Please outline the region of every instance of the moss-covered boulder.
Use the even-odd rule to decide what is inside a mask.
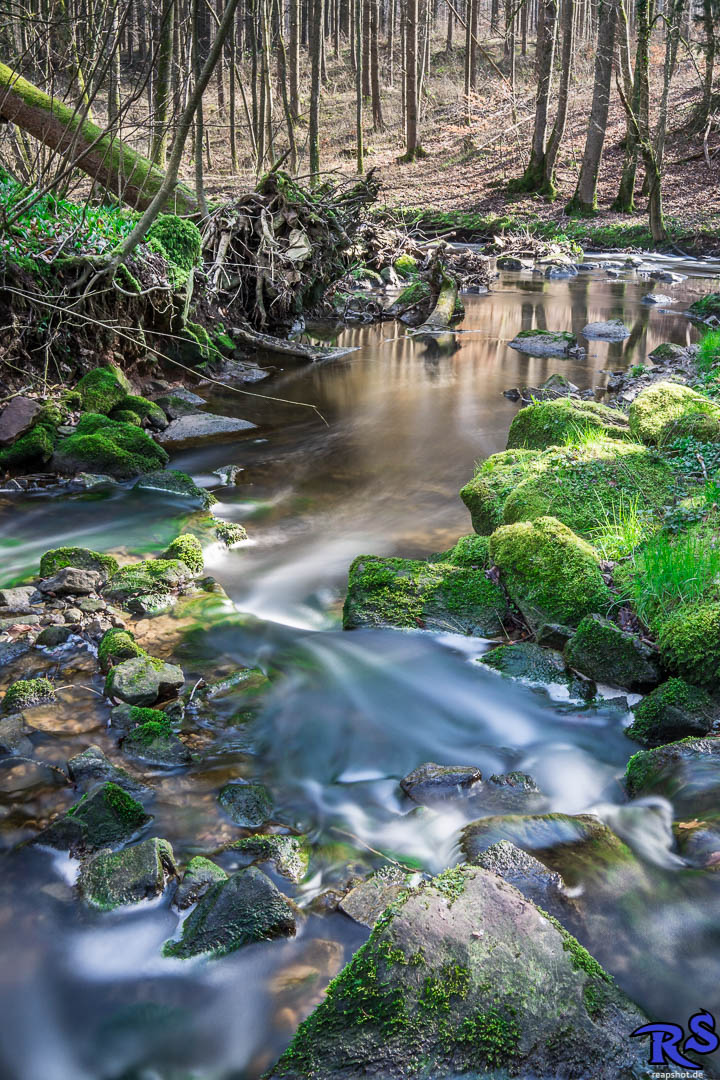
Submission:
[[[691,304],[688,310],[691,315],[704,320],[711,316],[720,317],[720,293],[709,293]]]
[[[203,856],[195,856],[190,861],[187,866],[173,898],[173,904],[178,910],[183,910],[198,902],[214,884],[227,880],[228,874],[219,866]]]
[[[26,709],[43,704],[55,702],[55,692],[51,682],[43,677],[25,680],[17,680],[9,686],[2,700],[2,710],[6,713],[21,712]]]
[[[146,472],[163,467],[169,461],[167,452],[154,441],[145,431],[133,424],[115,421],[95,413],[87,413],[81,419],[74,433],[58,442],[52,457],[52,468],[61,473],[73,473],[83,471],[106,474],[120,481],[129,480]]]
[[[427,281],[418,279],[405,286],[388,308],[386,313],[391,317],[398,318],[408,314],[412,311],[428,312],[432,305],[432,289]]]
[[[658,685],[663,676],[662,667],[657,651],[634,634],[622,630],[616,623],[595,613],[583,619],[564,649],[565,660],[570,667],[594,680],[634,692],[644,692]]]
[[[658,622],[658,643],[662,659],[669,671],[682,677],[690,683],[712,691],[720,689],[720,603],[715,601],[699,601],[691,604],[682,605],[668,616]]]
[[[634,721],[625,731],[629,737],[648,747],[655,747],[690,736],[704,736],[720,721],[720,706],[703,690],[690,684],[679,678],[671,678],[656,688],[633,707]]]
[[[518,412],[510,427],[507,444],[507,450],[520,448],[541,450],[551,446],[571,444],[590,434],[594,437],[604,439],[624,439],[628,437],[628,419],[622,412],[595,402],[564,398],[530,404]]]
[[[209,508],[217,501],[211,493],[198,486],[188,474],[180,471],[159,469],[147,473],[140,477],[134,486],[134,490],[156,493],[160,493],[188,504],[205,508]]]
[[[702,394],[686,386],[671,382],[658,382],[642,391],[631,403],[629,417],[631,434],[647,445],[660,446],[682,437],[694,437],[703,442],[720,441],[720,406]]]
[[[173,540],[162,556],[163,559],[172,560],[180,560],[195,574],[200,573],[204,567],[202,547],[197,537],[191,534],[182,534]]]
[[[646,1018],[619,990],[601,966],[555,919],[540,910],[500,877],[479,867],[460,866],[408,891],[381,916],[368,940],[330,985],[324,1000],[304,1023],[268,1077],[323,1080],[345,1076],[379,1076],[391,1080],[412,1075],[422,1079],[464,1076],[522,1077],[592,1076],[594,1080],[638,1079],[646,1074],[646,1051],[626,1035]]]
[[[227,783],[218,793],[218,802],[220,806],[235,824],[247,828],[256,828],[263,825],[272,818],[273,806],[272,799],[268,790],[263,785],[241,781]]]
[[[689,737],[656,748],[639,751],[630,758],[625,771],[625,784],[628,794],[633,798],[651,795],[660,795],[672,801],[675,818],[691,820],[708,814],[717,815],[720,804],[720,738],[705,738]]]
[[[412,278],[418,275],[418,266],[417,261],[411,254],[405,253],[398,256],[392,265],[399,276],[403,278]]]
[[[95,368],[85,374],[77,384],[76,389],[81,396],[83,409],[87,412],[106,415],[130,394],[130,384],[121,370],[112,364]]]
[[[127,395],[114,407],[110,414],[110,418],[116,420],[125,420],[124,413],[130,413],[137,417],[139,422],[155,430],[164,430],[169,424],[168,418],[160,406],[146,398],[138,395]]]
[[[146,798],[152,795],[152,789],[123,769],[116,766],[108,759],[100,747],[91,744],[86,749],[70,758],[67,763],[68,774],[71,780],[81,792],[87,792],[101,783],[112,782],[135,798]]]
[[[500,646],[489,651],[479,658],[480,662],[509,677],[520,680],[533,687],[550,688],[564,688],[569,698],[576,700],[589,700],[594,696],[596,687],[592,681],[580,679],[568,672],[562,654],[555,650],[544,648],[532,642],[519,642],[512,645]]]
[[[534,632],[544,624],[553,622],[575,626],[588,614],[608,611],[611,601],[611,594],[601,575],[597,554],[590,545],[553,517],[541,517],[534,521],[527,521],[501,527],[490,537],[490,555],[500,571],[502,580],[510,596]]]
[[[103,636],[98,647],[98,659],[102,671],[107,672],[113,666],[125,660],[137,657],[142,657],[147,655],[146,651],[139,646],[130,631],[119,628],[110,628]]]
[[[368,556],[358,556],[351,565],[348,578],[348,591],[343,614],[343,624],[346,630],[360,627],[433,628],[491,637],[501,634],[507,607],[507,600],[501,588],[487,577],[483,570],[458,566],[448,563]]]
[[[304,837],[285,835],[271,835],[258,834],[238,839],[230,847],[258,862],[271,862],[279,874],[296,883],[301,882],[307,872],[309,861],[309,853]]]
[[[183,686],[184,676],[180,667],[146,655],[123,661],[110,669],[106,678],[105,693],[112,701],[118,701],[137,706],[151,706],[158,702],[176,694]]]
[[[610,541],[617,531],[615,526],[632,510],[636,518],[650,530],[673,497],[675,483],[671,468],[652,451],[638,444],[616,440],[600,440],[578,447],[555,448],[543,451],[517,449],[494,455],[479,466],[474,477],[459,493],[470,511],[473,527],[477,533],[489,534],[496,526],[551,515],[587,539],[607,531]]]
[[[22,435],[10,446],[0,450],[0,470],[32,469],[40,468],[48,462],[52,456],[57,439],[55,431],[49,427],[38,423],[33,426],[29,431]]]
[[[126,565],[114,574],[103,590],[103,594],[106,598],[123,603],[132,597],[154,593],[164,593],[176,590],[189,582],[193,576],[193,572],[185,563],[178,559],[159,558]]]
[[[66,813],[52,823],[36,837],[35,843],[67,851],[74,855],[83,854],[108,846],[115,847],[126,843],[151,820],[140,803],[118,785],[108,781],[85,796]]]
[[[67,567],[71,567],[101,573],[106,580],[118,570],[118,562],[113,556],[80,547],[67,546],[49,550],[41,557],[39,571],[42,578],[50,577]]]
[[[509,342],[509,347],[534,356],[568,356],[571,350],[577,347],[577,338],[573,333],[565,331],[551,331],[535,329],[519,332],[514,339]]]
[[[116,853],[111,850],[102,850],[84,860],[78,881],[80,893],[89,905],[106,911],[125,905],[136,904],[162,894],[170,880],[178,875],[171,845],[165,839],[151,838]]]
[[[253,865],[211,886],[183,924],[181,939],[166,943],[163,952],[166,957],[186,958],[207,953],[218,956],[232,952],[246,944],[295,935],[295,908],[265,874]]]
[[[489,537],[475,534],[470,534],[459,539],[453,547],[443,552],[434,554],[429,558],[429,562],[444,562],[456,566],[479,569],[489,569],[490,565],[489,552]]]
[[[177,768],[188,764],[191,759],[191,754],[185,745],[174,732],[168,718],[158,710],[151,710],[158,713],[159,718],[148,720],[135,726],[125,737],[122,742],[122,752],[133,759],[158,768]]]

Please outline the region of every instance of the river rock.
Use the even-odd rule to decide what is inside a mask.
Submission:
[[[271,818],[273,807],[272,799],[269,792],[263,785],[239,781],[235,781],[225,785],[218,794],[218,803],[236,825],[251,828],[259,827]]]
[[[149,765],[162,768],[175,768],[188,764],[191,760],[191,754],[185,745],[172,730],[168,720],[164,719],[160,721],[152,720],[139,724],[128,733],[122,742],[123,753],[132,758]]]
[[[105,690],[109,698],[138,706],[153,706],[156,702],[175,695],[184,684],[184,673],[178,666],[163,662],[152,657],[140,656],[123,661],[111,669],[107,678]]]
[[[378,870],[367,879],[350,890],[339,903],[339,909],[355,921],[371,929],[389,905],[397,899],[410,883],[411,875],[399,867],[387,866]]]
[[[610,976],[562,927],[499,877],[479,867],[457,867],[410,891],[377,925],[370,938],[330,986],[324,1000],[298,1030],[292,1042],[268,1077],[327,1080],[343,1077],[375,1076],[396,1080],[412,1074],[422,1079],[463,1076],[528,1077],[544,1080],[566,1077],[591,1077],[595,1080],[637,1080],[648,1075],[646,1047],[628,1038],[628,1033],[647,1020],[637,1007],[616,988]]]
[[[685,348],[674,343],[662,343],[653,350],[649,355],[649,359],[657,364],[677,362],[685,358],[686,354]]]
[[[33,753],[33,745],[28,736],[28,729],[20,713],[0,718],[0,754],[26,757]]]
[[[140,477],[134,486],[134,490],[161,493],[195,506],[207,508],[213,505],[217,501],[211,493],[198,486],[188,474],[175,470],[156,470]]]
[[[70,626],[64,625],[51,625],[42,630],[36,639],[36,645],[42,647],[51,649],[59,647],[67,643],[73,632]]]
[[[104,583],[114,573],[118,570],[118,562],[113,556],[80,547],[69,546],[49,550],[41,557],[39,569],[41,578],[49,578],[69,566],[79,570],[92,571],[101,575]]]
[[[26,680],[17,680],[9,686],[2,701],[2,711],[8,713],[21,711],[39,705],[53,703],[55,699],[55,693],[52,685],[45,677]]]
[[[115,853],[110,849],[102,850],[84,860],[78,881],[80,893],[89,905],[104,910],[110,910],[123,905],[135,904],[162,894],[170,880],[178,875],[171,845],[164,839],[152,838]]]
[[[496,259],[496,265],[497,269],[515,271],[531,268],[532,264],[527,260],[524,261],[514,256],[502,255]]]
[[[512,645],[500,646],[489,651],[479,658],[479,662],[491,667],[507,676],[518,679],[533,687],[549,688],[553,687],[562,688],[570,699],[578,701],[589,700],[595,696],[596,688],[593,681],[579,678],[569,673],[561,653],[530,642],[519,642]]]
[[[170,593],[152,593],[144,595],[135,596],[125,601],[124,607],[128,611],[143,618],[153,618],[169,611],[177,602],[177,596]]]
[[[498,875],[519,891],[524,897],[559,919],[564,923],[573,912],[573,906],[567,894],[566,886],[560,874],[550,870],[536,858],[507,841],[503,840],[493,845],[479,855],[476,860],[477,865]]]
[[[131,564],[122,567],[110,580],[103,590],[103,594],[106,598],[123,603],[135,596],[157,593],[161,594],[177,590],[193,579],[193,572],[181,560],[157,558]]]
[[[505,774],[494,774],[481,784],[473,788],[467,801],[466,809],[468,813],[485,814],[514,813],[537,813],[544,809],[547,804],[547,799],[529,774],[519,771],[513,771]]]
[[[692,818],[717,812],[720,805],[720,738],[687,738],[652,749],[640,751],[633,756],[628,763],[625,775],[625,785],[629,795],[634,798],[650,795],[661,795],[671,799],[677,817]]]
[[[239,851],[256,861],[272,863],[278,873],[297,884],[305,877],[309,863],[309,854],[304,837],[285,835],[270,835],[258,834],[239,839],[230,845],[230,849]]]
[[[0,589],[0,618],[12,614],[27,614],[32,612],[31,601],[40,598],[35,586],[21,586],[16,588]]]
[[[429,762],[419,766],[400,781],[400,786],[405,794],[415,802],[421,805],[430,805],[435,802],[456,798],[467,794],[473,786],[482,780],[481,770],[474,766],[444,766]]]
[[[716,733],[720,720],[720,706],[702,689],[691,685],[679,678],[672,678],[656,688],[633,707],[634,721],[626,730],[627,736],[646,746],[654,747],[691,736],[704,736],[712,730]]]
[[[565,646],[564,657],[568,666],[594,680],[634,692],[642,692],[652,689],[662,680],[662,666],[659,654],[636,635],[622,630],[617,624],[599,615],[594,614],[586,617],[579,624],[576,632]]]
[[[174,449],[189,447],[215,439],[222,439],[238,433],[255,429],[256,425],[246,420],[207,413],[196,413],[179,417],[171,422],[165,430],[157,435],[156,439],[162,446]]]
[[[102,783],[112,782],[136,798],[146,798],[152,794],[152,789],[123,769],[117,767],[106,757],[101,748],[95,745],[91,745],[67,761],[68,773],[73,783],[82,791],[87,791]]]
[[[569,262],[553,262],[545,266],[544,272],[544,276],[549,279],[563,279],[577,276],[578,272],[577,268],[574,263]]]
[[[31,428],[42,408],[42,404],[35,400],[22,396],[15,396],[7,403],[0,414],[0,447],[8,446]]]
[[[53,576],[39,582],[38,589],[43,593],[56,596],[85,596],[95,593],[100,589],[104,582],[103,576],[95,571],[66,567]]]
[[[519,332],[514,339],[509,342],[510,347],[534,356],[568,356],[571,350],[577,347],[577,338],[573,333],[562,331],[558,332],[535,329]]]
[[[82,798],[77,804],[39,833],[33,843],[68,851],[73,855],[95,851],[108,846],[119,846],[126,843],[136,835],[138,831],[152,820],[140,803],[115,783],[106,782]]]
[[[661,293],[649,293],[642,297],[642,302],[651,305],[671,304],[676,302],[673,298]]]
[[[687,279],[687,275],[681,274],[666,270],[656,270],[652,272],[651,277],[656,280],[668,283],[679,283]]]
[[[587,324],[581,332],[583,337],[587,339],[595,339],[611,341],[620,341],[629,337],[631,332],[620,320],[616,320],[599,321]]]
[[[206,404],[206,400],[200,396],[184,388],[174,388],[167,393],[155,399],[155,403],[162,408],[171,421],[183,416],[197,412],[199,407]]]
[[[163,950],[164,956],[183,958],[209,953],[215,956],[224,955],[250,943],[294,935],[296,927],[294,906],[262,871],[252,866],[235,873],[225,881],[219,881],[211,886],[184,922],[180,940],[167,942]]]
[[[572,628],[556,623],[550,623],[541,625],[536,634],[536,643],[547,648],[562,651],[566,643],[573,635],[574,631]]]
[[[202,898],[214,884],[228,880],[228,876],[225,871],[210,860],[202,856],[197,856],[192,858],[187,867],[173,898],[173,906],[180,910],[184,910],[196,903]]]

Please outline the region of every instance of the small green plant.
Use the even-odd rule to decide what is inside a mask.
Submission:
[[[720,364],[720,330],[716,329],[707,331],[699,344],[697,358],[697,366],[699,371],[706,374],[712,371],[716,366]]]
[[[639,377],[645,374],[648,370],[646,366],[642,363],[631,366],[629,374],[633,377]]]
[[[710,600],[720,592],[720,548],[712,536],[694,531],[674,538],[663,532],[651,538],[635,553],[633,570],[628,581],[630,598],[640,619],[649,625],[668,615],[680,605],[703,599]]]
[[[590,533],[590,540],[605,560],[615,560],[629,555],[646,538],[653,527],[651,520],[640,504],[640,495],[630,497],[621,492],[619,502],[613,504],[608,508],[598,496],[600,525]]]

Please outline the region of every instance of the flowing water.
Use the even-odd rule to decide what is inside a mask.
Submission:
[[[470,476],[475,461],[503,448],[516,405],[501,395],[511,385],[537,385],[558,370],[582,388],[605,385],[604,369],[625,370],[662,342],[692,343],[698,332],[678,311],[711,287],[715,266],[671,261],[690,277],[683,285],[655,285],[680,301],[667,312],[641,302],[653,285],[630,272],[613,281],[600,271],[557,282],[527,274],[504,274],[489,296],[466,296],[467,314],[453,348],[414,340],[396,323],[342,330],[337,341],[356,350],[338,360],[307,367],[289,365],[248,396],[216,387],[206,395],[213,410],[254,420],[259,429],[241,440],[180,453],[170,463],[209,487],[218,484],[212,470],[234,463],[243,469],[237,486],[216,488],[218,516],[245,524],[251,539],[230,552],[216,544],[206,551],[206,568],[222,585],[234,604],[215,602],[190,628],[170,616],[144,628],[180,660],[190,680],[253,663],[272,673],[273,689],[257,721],[197,735],[198,762],[182,773],[146,773],[156,792],[152,833],[170,839],[179,860],[215,849],[238,833],[219,812],[214,795],[227,778],[260,778],[274,793],[276,820],[307,832],[315,847],[309,879],[298,888],[276,879],[304,908],[324,889],[383,863],[371,848],[432,873],[457,861],[462,810],[415,810],[401,796],[397,780],[424,761],[475,764],[486,774],[520,768],[536,777],[551,810],[575,813],[593,809],[637,851],[637,872],[620,883],[595,875],[584,886],[591,915],[586,943],[641,1005],[664,1018],[682,1020],[698,1009],[719,1007],[720,895],[716,875],[687,869],[672,851],[669,808],[659,799],[624,806],[619,780],[633,746],[622,732],[628,713],[611,706],[584,711],[501,679],[474,662],[489,643],[445,634],[380,631],[341,632],[340,613],[348,564],[359,553],[423,556],[448,547],[471,526],[457,491]],[[294,940],[248,947],[220,961],[169,961],[159,952],[178,924],[167,899],[107,914],[89,912],[73,897],[74,862],[17,845],[77,796],[56,771],[23,763],[0,768],[0,948],[0,1076],[9,1080],[110,1080],[114,1078],[250,1080],[270,1065],[331,978],[368,933],[341,914],[308,914]],[[188,516],[172,499],[119,488],[101,495],[0,496],[1,581],[5,585],[32,573],[46,548],[70,542],[139,554],[160,550]],[[39,759],[58,766],[91,742],[118,760],[103,701],[94,657],[72,648],[59,654],[28,653],[2,672],[1,679],[47,673],[64,686],[60,707],[34,710]],[[619,345],[592,341],[583,359],[533,359],[506,347],[521,329],[581,330],[588,321],[620,317],[633,333]],[[319,411],[267,400],[268,395],[313,404]]]

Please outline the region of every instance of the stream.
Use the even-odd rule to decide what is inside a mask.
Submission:
[[[178,925],[168,897],[107,913],[88,911],[72,894],[76,863],[20,843],[78,797],[51,769],[0,762],[0,1078],[11,1080],[253,1080],[269,1067],[368,931],[338,912],[320,914],[308,907],[324,890],[384,864],[371,848],[432,874],[457,861],[463,811],[416,809],[401,794],[397,780],[424,761],[477,765],[485,776],[518,768],[531,774],[547,797],[547,811],[598,813],[633,848],[646,872],[603,889],[602,873],[593,877],[588,947],[646,1011],[680,1023],[699,1009],[720,1010],[720,881],[715,873],[688,869],[672,851],[669,807],[657,799],[626,805],[619,779],[635,746],[623,733],[628,711],[614,705],[584,710],[508,681],[474,662],[490,643],[447,633],[340,630],[347,567],[358,553],[420,557],[448,548],[472,527],[457,490],[471,477],[474,462],[502,449],[517,405],[502,395],[508,387],[538,384],[559,371],[582,389],[605,385],[603,369],[626,370],[663,342],[692,343],[699,335],[681,311],[704,292],[717,291],[718,264],[666,259],[661,265],[689,275],[681,284],[650,283],[629,270],[612,280],[600,269],[563,281],[507,271],[487,296],[464,295],[466,313],[454,353],[414,339],[397,323],[345,328],[333,342],[356,350],[339,359],[304,368],[290,364],[247,394],[208,386],[199,389],[212,411],[247,418],[259,426],[247,438],[177,453],[170,462],[217,495],[216,516],[246,525],[250,540],[229,551],[217,543],[206,550],[206,571],[223,586],[233,605],[219,601],[189,629],[162,615],[150,632],[170,646],[190,681],[254,664],[271,674],[273,686],[257,720],[227,730],[220,741],[198,735],[198,761],[182,772],[143,771],[156,792],[151,833],[169,839],[180,863],[232,839],[238,829],[224,820],[214,797],[224,782],[243,775],[268,784],[276,804],[275,819],[305,832],[313,844],[309,876],[299,887],[270,874],[308,912],[294,939],[255,945],[216,961],[163,959],[159,950]],[[43,551],[66,543],[135,554],[158,553],[181,528],[188,510],[169,497],[117,487],[108,492],[0,496],[0,585],[15,584],[34,572]],[[47,674],[62,687],[59,706],[32,711],[41,736],[36,758],[58,766],[92,742],[123,765],[107,722],[101,680],[92,655],[73,646],[54,653],[35,650],[0,671],[0,683]],[[580,332],[586,322],[622,318],[632,335],[618,344],[591,341],[583,359],[531,358],[506,346],[518,331],[535,327]],[[220,487],[213,471],[228,464],[243,468],[236,485]],[[668,293],[679,302],[662,311],[641,301],[648,291]],[[271,396],[314,405],[318,410],[267,400]]]

